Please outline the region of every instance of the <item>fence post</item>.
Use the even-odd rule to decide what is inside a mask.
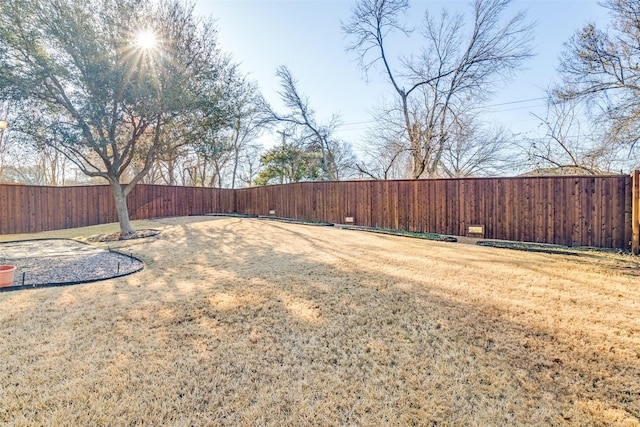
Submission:
[[[632,242],[631,249],[633,254],[636,255],[640,254],[640,170],[635,170],[632,174]]]

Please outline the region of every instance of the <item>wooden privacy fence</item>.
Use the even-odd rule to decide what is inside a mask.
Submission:
[[[330,182],[309,182],[232,190],[224,189],[138,185],[127,198],[131,219],[192,215],[218,212],[276,216],[321,222],[344,223],[373,227],[454,235],[467,235],[470,226],[481,226],[484,238],[581,246],[630,249],[638,253],[640,245],[640,171],[631,176],[545,177]],[[0,234],[24,233],[76,227],[117,221],[113,198],[109,186],[61,187],[43,187],[19,185],[0,185]]]
[[[0,234],[30,233],[51,230],[79,227],[118,221],[113,197],[109,185],[62,187],[53,187],[0,184]],[[196,215],[214,212],[233,213],[233,190],[195,187],[182,187],[138,184],[127,197],[129,211],[131,219],[141,219],[162,217]]]
[[[590,246],[611,248],[630,249],[632,238],[632,190],[638,186],[638,179],[634,187],[630,176],[493,178],[343,182],[308,182],[279,186],[257,187],[236,190],[236,209],[239,213],[266,215],[271,211],[275,216],[345,224],[347,217],[352,218],[354,225],[453,235],[466,235],[470,225],[482,226],[485,238],[494,239],[558,244],[570,246]]]

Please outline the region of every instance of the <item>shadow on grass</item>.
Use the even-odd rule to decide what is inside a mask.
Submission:
[[[207,227],[179,226],[151,246],[171,241],[170,250],[138,249],[155,262],[145,272],[101,287],[74,292],[54,290],[14,299],[0,299],[0,305],[25,303],[25,308],[4,315],[5,334],[21,328],[34,332],[44,329],[51,338],[49,347],[3,339],[0,351],[20,355],[8,361],[0,377],[5,396],[23,396],[34,388],[51,387],[53,396],[27,410],[32,417],[62,408],[80,387],[90,391],[76,403],[83,409],[101,410],[116,423],[127,420],[115,409],[129,400],[142,406],[129,409],[136,414],[150,413],[157,399],[163,403],[150,422],[207,421],[223,424],[480,424],[602,424],[640,418],[640,357],[625,339],[630,323],[610,324],[604,330],[571,330],[577,326],[557,324],[545,313],[555,305],[528,307],[526,294],[511,303],[501,300],[500,282],[476,284],[480,292],[474,294],[472,269],[501,267],[507,273],[511,265],[488,251],[463,253],[445,243],[404,242],[398,237],[375,236],[361,246],[357,232],[280,224],[262,221],[233,219],[210,223]],[[36,376],[54,362],[66,367],[84,363],[101,381],[82,371],[70,381],[60,381],[61,373]],[[517,263],[518,280],[544,272],[549,256],[534,255],[528,262]],[[11,397],[0,420],[11,421],[19,404]],[[392,248],[407,244],[416,249],[410,256],[400,257]],[[82,303],[77,312],[64,314],[74,298]],[[453,274],[442,278],[437,265],[447,265]],[[25,372],[41,380],[26,384],[20,378]],[[336,244],[347,233],[354,233],[350,244]],[[29,324],[18,325],[22,312],[32,317]]]
[[[445,342],[466,343],[469,347],[458,351],[482,354],[488,358],[486,368],[493,366],[511,367],[497,376],[515,376],[514,389],[535,390],[534,399],[518,402],[534,414],[541,402],[562,407],[566,413],[554,413],[555,420],[579,419],[588,408],[576,409],[577,400],[584,396],[586,402],[598,402],[613,411],[622,411],[623,416],[639,417],[640,411],[637,402],[640,391],[635,380],[640,374],[640,364],[633,363],[635,355],[619,341],[603,352],[608,340],[592,333],[587,336],[563,336],[563,329],[542,324],[532,325],[521,321],[498,305],[485,305],[486,301],[461,300],[446,284],[427,280],[413,281],[366,267],[366,259],[358,265],[353,262],[353,253],[336,249],[320,229],[311,234],[278,224],[264,225],[257,223],[247,235],[238,234],[232,222],[210,236],[221,247],[233,247],[234,261],[215,266],[226,271],[247,284],[231,291],[237,301],[250,295],[262,304],[280,304],[278,312],[285,315],[287,323],[309,318],[311,312],[317,314],[316,322],[301,323],[314,330],[332,329],[345,339],[339,346],[365,351],[372,338],[363,342],[349,332],[372,322],[381,328],[376,338],[391,347],[397,333],[398,322],[402,321],[415,351],[414,356],[425,355],[436,360],[447,353],[442,351]],[[549,258],[543,258],[518,265],[535,275],[544,274]],[[301,240],[309,249],[302,254],[292,255],[290,251],[274,249],[279,243],[288,242],[295,246]],[[264,246],[247,243],[251,234],[259,233],[264,229]],[[215,247],[199,255],[198,264],[217,257]],[[479,260],[473,255],[459,258],[460,264],[492,262],[487,259]],[[282,301],[300,300],[299,306],[307,307],[301,315]],[[475,383],[476,388],[470,387],[462,400],[471,399],[484,388]],[[608,333],[618,336],[629,332],[610,323]],[[463,353],[454,358],[460,373],[465,371]],[[318,255],[328,251],[334,260],[317,263]],[[393,254],[380,255],[390,264],[397,260]],[[586,411],[592,415],[601,409],[597,405]],[[440,261],[452,263],[452,259],[442,256]],[[257,308],[250,303],[245,309],[251,311]],[[275,325],[265,325],[263,334]],[[341,362],[349,364],[346,352]],[[454,414],[459,408],[454,404],[450,409]],[[553,423],[554,417],[540,420]],[[255,280],[261,281],[257,286],[250,285]],[[390,322],[388,330],[381,323]],[[582,281],[581,286],[588,286],[588,282]],[[243,306],[239,301],[234,308]],[[492,394],[486,389],[485,397]],[[192,234],[188,239],[200,237]]]

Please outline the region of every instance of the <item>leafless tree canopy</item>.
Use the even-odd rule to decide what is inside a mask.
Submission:
[[[592,122],[586,103],[577,99],[565,100],[559,100],[552,95],[548,99],[547,111],[545,116],[534,115],[540,122],[539,128],[541,132],[539,136],[523,138],[522,145],[527,157],[526,162],[534,174],[590,174],[595,175],[616,173],[634,166],[626,159],[629,148],[616,143],[606,136],[607,130]]]
[[[584,100],[588,101],[597,120],[607,125],[608,131],[604,136],[612,141],[630,146],[630,154],[637,156],[634,150],[640,136],[640,105],[638,101],[640,94],[640,32],[640,0],[606,0],[602,4],[611,11],[612,25],[605,29],[600,29],[593,23],[589,23],[576,33],[567,44],[560,65],[563,81],[554,94],[558,100]]]
[[[316,112],[311,108],[309,99],[300,92],[297,81],[286,66],[280,66],[275,74],[279,77],[281,84],[281,89],[278,93],[287,110],[285,113],[278,112],[267,103],[263,103],[264,120],[269,123],[277,125],[284,125],[285,133],[294,137],[300,145],[309,150],[321,153],[323,175],[318,178],[332,180],[338,180],[344,178],[348,174],[353,162],[353,158],[349,146],[343,142],[336,139],[334,135],[336,130],[340,123],[340,117],[334,114],[327,123],[319,123],[316,118]]]
[[[422,50],[407,58],[396,58],[387,49],[387,41],[392,32],[398,31],[408,35],[411,31],[402,23],[401,16],[409,10],[408,0],[359,0],[355,6],[350,21],[343,25],[343,30],[350,38],[348,49],[354,53],[362,70],[368,74],[373,68],[379,69],[392,86],[398,101],[397,112],[401,119],[406,149],[411,159],[411,177],[416,178],[437,175],[442,169],[443,155],[457,135],[465,132],[458,127],[466,122],[460,118],[471,114],[470,109],[486,99],[498,83],[511,76],[525,60],[532,56],[530,46],[532,26],[526,23],[525,13],[518,13],[510,18],[504,17],[511,0],[476,0],[473,4],[469,26],[463,15],[443,12],[438,16],[425,12],[420,33],[423,45]]]
[[[363,154],[356,164],[356,169],[362,178],[383,179],[401,179],[411,175],[411,159],[406,145],[403,121],[398,108],[384,100],[373,108],[373,125],[368,128],[365,141],[360,144],[359,151]]]

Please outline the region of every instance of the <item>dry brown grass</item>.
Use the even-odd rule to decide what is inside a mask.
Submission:
[[[73,287],[30,290],[0,294],[0,422],[12,425],[431,425],[640,425],[640,289],[637,265],[630,258],[549,255],[412,239],[336,229],[242,219],[186,218],[144,223],[143,228],[163,228],[159,238],[119,243],[149,263],[144,271],[124,278]],[[105,227],[64,232],[74,236],[110,232]]]

